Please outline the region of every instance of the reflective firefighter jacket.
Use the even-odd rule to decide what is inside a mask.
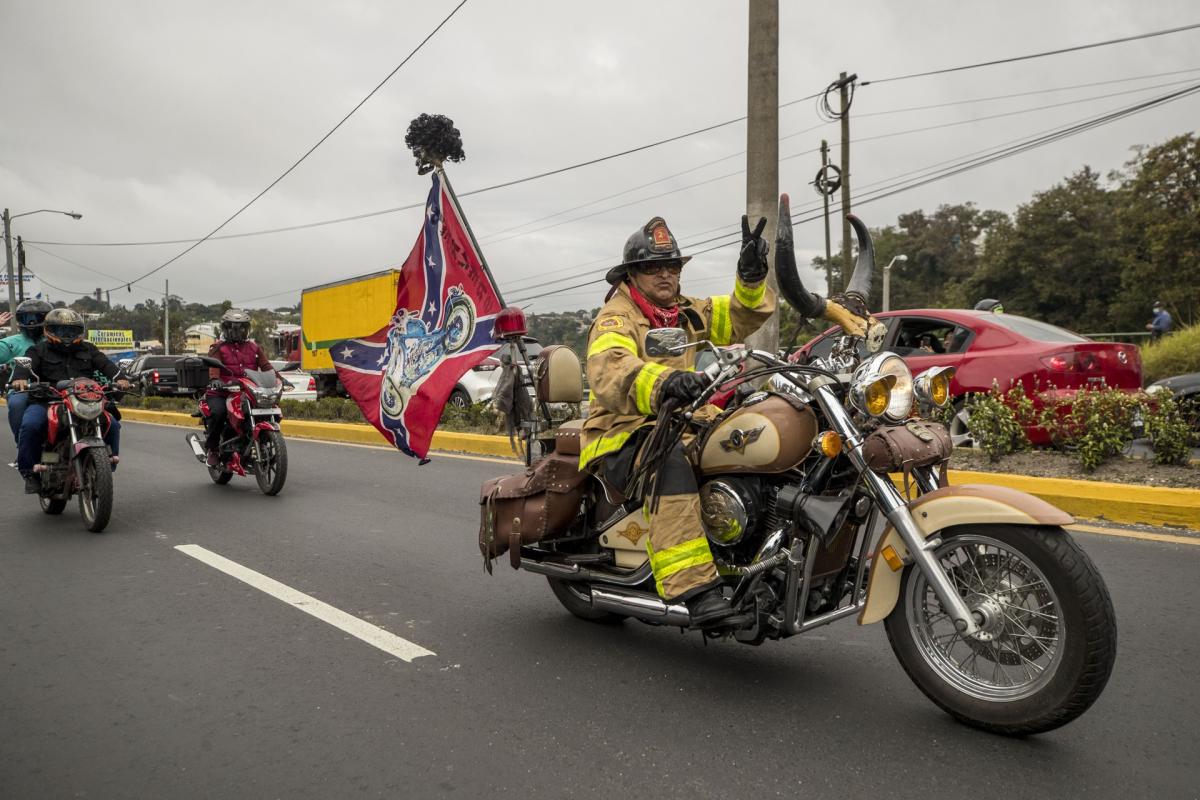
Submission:
[[[678,356],[653,359],[646,355],[645,338],[652,325],[631,298],[628,286],[622,283],[594,320],[589,333],[586,370],[591,391],[587,418],[583,426],[580,463],[582,469],[597,458],[621,449],[636,429],[648,423],[647,417],[657,414],[661,387],[666,377],[676,370],[694,370],[696,351],[692,348]],[[709,340],[718,346],[742,341],[760,327],[776,309],[775,293],[763,282],[749,287],[737,279],[733,294],[700,299],[679,297],[679,325],[687,332],[689,341]]]

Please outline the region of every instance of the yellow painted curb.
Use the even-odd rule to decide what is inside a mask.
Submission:
[[[284,434],[290,437],[382,446],[388,446],[375,428],[364,424],[285,419],[281,426]],[[435,431],[431,446],[435,450],[515,458],[516,454],[506,437],[476,434]],[[199,427],[197,419],[187,414],[175,412],[122,408],[121,413],[123,418],[128,420],[189,427]]]

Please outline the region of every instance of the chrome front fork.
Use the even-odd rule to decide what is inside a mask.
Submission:
[[[938,536],[927,540],[914,521],[904,498],[888,478],[878,475],[867,466],[862,450],[863,438],[854,422],[830,387],[823,384],[813,392],[836,430],[843,438],[845,452],[863,476],[886,518],[900,535],[916,565],[924,575],[959,632],[972,637],[980,631],[977,621],[932,552],[942,543]]]

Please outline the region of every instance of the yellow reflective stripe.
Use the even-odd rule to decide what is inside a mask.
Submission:
[[[645,415],[653,414],[651,404],[654,384],[657,379],[670,368],[660,364],[649,362],[640,369],[635,381],[636,399],[636,404],[639,412]]]
[[[637,343],[630,337],[621,334],[609,332],[598,336],[589,346],[587,352],[587,358],[609,349],[620,348],[627,350],[636,357],[638,353]]]
[[[657,583],[665,579],[685,569],[706,564],[713,561],[706,537],[700,537],[655,553],[648,541],[647,547],[653,572]]]
[[[732,328],[730,312],[731,298],[726,295],[712,297],[712,316],[710,324],[710,341],[717,345],[729,345],[732,340]]]
[[[734,293],[738,301],[745,307],[749,309],[757,308],[762,302],[765,296],[766,288],[766,281],[761,282],[757,287],[752,288],[745,286],[739,277],[735,282],[735,289]]]
[[[631,436],[633,432],[621,432],[608,435],[604,435],[582,449],[579,461],[580,470],[584,468],[595,459],[621,449]]]

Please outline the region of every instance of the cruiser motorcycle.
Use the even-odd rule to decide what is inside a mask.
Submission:
[[[850,617],[863,626],[881,621],[895,655],[918,688],[939,707],[965,724],[1008,736],[1042,733],[1073,721],[1096,701],[1108,680],[1116,654],[1116,623],[1109,593],[1095,565],[1064,528],[1073,517],[1040,499],[1014,490],[984,485],[947,485],[945,466],[951,448],[943,426],[910,418],[914,406],[945,407],[952,369],[931,369],[914,378],[900,357],[880,350],[882,328],[866,310],[875,255],[866,225],[850,216],[860,246],[849,290],[828,300],[806,291],[796,271],[787,195],[782,196],[775,259],[781,295],[805,317],[824,317],[842,324],[844,334],[827,359],[797,365],[768,352],[689,341],[683,329],[651,329],[646,338],[647,353],[656,358],[699,348],[712,354],[707,392],[690,406],[661,408],[652,437],[684,436],[700,488],[703,526],[735,617],[724,627],[700,631],[753,645],[796,636]],[[547,577],[554,596],[575,616],[596,622],[617,622],[629,618],[655,625],[691,629],[687,606],[665,601],[656,593],[646,549],[645,499],[578,472],[578,424],[553,430],[551,450],[519,475],[493,480],[483,486],[480,545],[485,561],[507,552],[512,566]],[[715,419],[699,413],[710,397],[736,386],[729,404]]]
[[[389,360],[381,389],[381,407],[386,414],[394,418],[399,417],[414,391],[414,385],[432,369],[443,356],[455,354],[469,343],[475,324],[475,312],[473,304],[461,287],[451,287],[447,297],[443,326],[430,331],[418,313],[404,311],[394,319],[389,335]]]

